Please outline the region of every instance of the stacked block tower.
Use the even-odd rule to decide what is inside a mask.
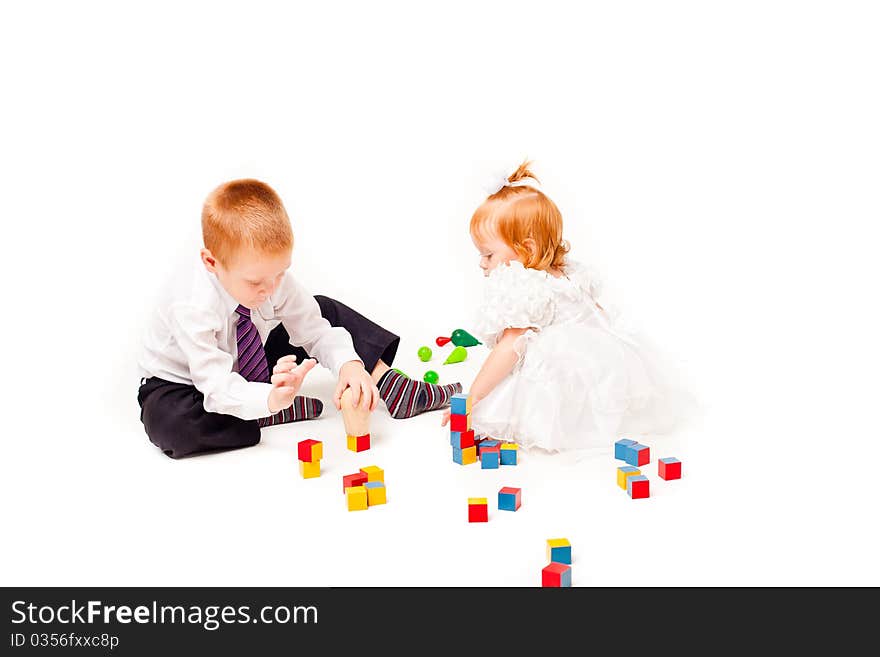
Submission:
[[[549,563],[542,570],[542,587],[571,587],[571,568],[572,558],[570,541],[566,538],[552,538],[546,540],[546,552]]]
[[[477,448],[475,444],[474,432],[470,425],[472,401],[468,393],[458,393],[453,395],[450,400],[450,441],[452,448],[452,455],[453,461],[461,465],[468,465],[477,461]]]
[[[314,439],[305,439],[298,442],[298,456],[300,473],[303,478],[314,478],[320,476],[320,462],[323,456],[323,446],[322,442]]]

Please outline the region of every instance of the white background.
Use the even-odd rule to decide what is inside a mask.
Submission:
[[[0,579],[4,585],[423,585],[532,586],[540,582],[545,538],[564,536],[573,541],[575,586],[660,585],[880,585],[877,561],[878,352],[877,269],[880,162],[880,13],[871,2],[506,2],[479,3],[141,3],[15,3],[0,10],[0,184],[2,188],[3,381],[2,527]],[[492,472],[452,465],[438,412],[399,423],[376,411],[373,450],[357,456],[345,449],[325,370],[313,372],[306,391],[329,402],[322,420],[269,430],[256,448],[180,461],[165,458],[149,443],[137,418],[135,355],[152,296],[172,261],[197,252],[200,203],[216,184],[235,177],[260,177],[281,193],[297,235],[292,269],[312,291],[341,299],[403,336],[397,367],[421,375],[416,348],[469,323],[480,273],[466,227],[488,177],[526,157],[563,213],[573,255],[602,271],[610,297],[680,365],[707,412],[660,448],[684,461],[684,479],[663,483],[650,465],[654,497],[635,502],[613,484],[615,461],[606,453],[581,462],[524,455],[517,468]],[[340,477],[368,463],[385,467],[389,504],[355,514],[345,511]],[[322,477],[303,481],[296,470],[295,442],[307,436],[325,441]],[[523,508],[514,515],[491,508],[501,485],[523,486]],[[465,523],[467,496],[490,497],[490,523]],[[475,348],[467,361],[440,374],[468,385],[485,353]]]

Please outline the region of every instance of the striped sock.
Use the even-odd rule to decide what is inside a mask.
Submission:
[[[443,385],[435,385],[411,379],[392,369],[384,373],[378,383],[379,392],[391,416],[398,419],[412,417],[421,413],[442,408],[449,404],[451,396],[462,391],[462,385],[458,383]]]
[[[293,404],[289,407],[271,416],[258,419],[259,427],[264,427],[317,418],[322,413],[323,407],[323,402],[318,399],[302,396],[295,396]]]

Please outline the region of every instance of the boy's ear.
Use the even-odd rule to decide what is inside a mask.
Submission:
[[[201,261],[202,259],[203,264],[208,271],[212,273],[216,273],[217,261],[216,257],[212,254],[210,250],[206,248],[202,248],[200,251]]]

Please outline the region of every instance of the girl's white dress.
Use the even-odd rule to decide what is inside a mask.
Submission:
[[[608,310],[599,308],[600,281],[593,270],[569,259],[559,279],[541,270],[530,269],[515,261],[496,267],[484,280],[483,298],[474,331],[490,350],[506,328],[530,328],[514,344],[519,358],[512,372],[472,409],[471,422],[475,432],[552,452],[611,446],[619,437],[666,433],[678,423],[687,405],[688,396],[670,376],[657,351],[628,330]]]

